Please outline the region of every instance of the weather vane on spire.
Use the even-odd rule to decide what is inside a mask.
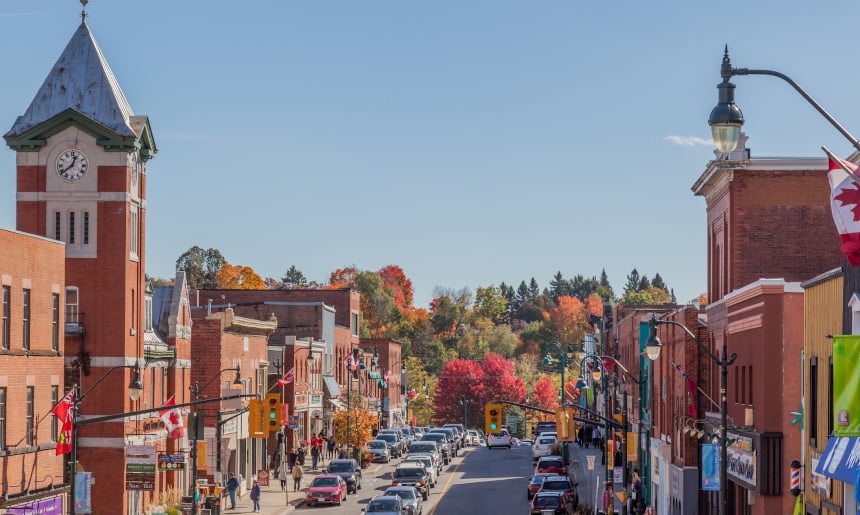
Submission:
[[[86,6],[89,0],[80,0],[81,5],[82,3],[83,9],[81,14],[82,20],[82,22],[85,22],[86,14]]]

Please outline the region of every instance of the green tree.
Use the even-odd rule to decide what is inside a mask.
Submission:
[[[651,283],[646,275],[643,275],[641,279],[640,280],[639,286],[637,290],[640,291],[646,290],[651,287]]]
[[[570,295],[570,283],[563,278],[562,274],[559,270],[550,282],[550,294],[553,300],[557,301],[558,297]]]
[[[285,289],[290,289],[305,288],[309,286],[308,280],[305,276],[295,265],[291,265],[281,280]]]
[[[355,283],[357,288],[362,293],[362,318],[367,320],[368,328],[372,337],[383,337],[389,325],[395,318],[399,314],[393,299],[383,288],[383,279],[374,272],[361,272],[356,277]]]
[[[478,287],[475,296],[475,306],[474,310],[481,316],[488,318],[497,324],[505,320],[507,313],[507,300],[502,294],[500,290],[494,286],[491,286],[486,288]]]
[[[657,305],[670,304],[672,303],[671,298],[668,293],[664,290],[657,289],[652,286],[646,290],[626,293],[618,303],[629,306],[642,305]]]
[[[627,281],[625,285],[623,295],[625,295],[629,292],[635,292],[639,290],[639,286],[641,278],[639,273],[635,267],[627,277]]]
[[[669,290],[663,280],[663,279],[659,273],[657,273],[651,282],[651,286],[653,286],[656,288],[661,289],[667,291]]]
[[[610,283],[605,269],[603,269],[601,273],[599,281],[600,285],[600,295],[603,300],[608,301],[614,301],[615,297],[614,292]]]
[[[217,276],[223,265],[228,263],[218,249],[204,249],[198,246],[193,246],[179,257],[176,262],[176,270],[184,270],[189,287],[197,289],[209,289],[218,287],[218,281]]]

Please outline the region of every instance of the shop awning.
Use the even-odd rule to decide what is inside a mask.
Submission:
[[[368,378],[373,379],[380,379],[381,377],[379,371],[371,370],[370,369],[367,373]]]
[[[830,437],[819,462],[815,472],[841,481],[854,484],[856,472],[860,469],[860,437]]]
[[[329,402],[338,410],[346,410],[347,408],[346,404],[343,403],[338,400],[334,399],[329,399]]]
[[[323,375],[323,379],[330,398],[334,398],[338,397],[342,395],[340,388],[334,376],[328,375]]]

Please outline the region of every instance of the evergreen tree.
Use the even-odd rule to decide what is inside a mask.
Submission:
[[[657,272],[651,282],[651,286],[664,290],[668,290],[668,289],[660,274],[658,273]]]
[[[640,277],[639,273],[635,267],[627,277],[627,281],[624,288],[624,295],[629,293],[638,291],[640,282]]]
[[[304,288],[308,286],[307,278],[304,275],[295,265],[291,265],[281,280],[284,286],[284,289],[289,289]]]
[[[677,304],[677,300],[673,289],[671,289],[670,292],[671,301],[673,304]]]
[[[534,277],[532,277],[528,289],[528,296],[529,300],[533,301],[537,301],[540,295],[540,289],[537,282]]]
[[[600,296],[606,301],[610,302],[615,300],[614,292],[610,283],[609,282],[605,269],[603,269],[599,280],[600,286]]]
[[[651,284],[649,280],[646,275],[643,275],[639,283],[638,291],[642,291],[646,290],[651,287]]]
[[[550,294],[553,300],[557,302],[559,296],[566,296],[570,294],[570,283],[563,278],[562,274],[559,270],[550,282]]]
[[[582,301],[594,294],[597,293],[600,287],[596,277],[586,278],[580,274],[571,279],[570,295],[576,297]]]
[[[519,309],[525,302],[529,300],[529,290],[524,281],[521,282],[517,289],[516,296],[516,303]]]

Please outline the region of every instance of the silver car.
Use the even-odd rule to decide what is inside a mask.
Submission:
[[[389,487],[384,494],[386,496],[396,496],[400,498],[405,506],[409,511],[410,515],[422,515],[423,511],[422,499],[421,495],[414,487],[408,486],[399,486],[397,487]]]
[[[409,454],[402,463],[410,462],[414,461],[422,464],[428,473],[430,480],[430,486],[431,488],[435,487],[437,483],[438,471],[436,464],[431,456],[426,454]]]
[[[375,515],[408,515],[411,513],[407,508],[399,496],[394,495],[390,496],[380,496],[372,498],[369,502],[366,508],[362,508],[361,513],[371,513]]]
[[[385,463],[389,463],[391,459],[391,453],[389,450],[388,444],[383,440],[371,440],[366,445],[366,452],[373,456],[373,462],[379,461]]]

